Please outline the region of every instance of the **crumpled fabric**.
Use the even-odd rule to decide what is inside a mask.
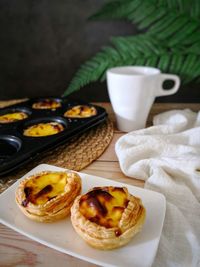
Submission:
[[[200,112],[196,113],[188,109],[183,110],[173,110],[165,112],[155,116],[153,120],[153,126],[151,127],[131,132],[122,136],[117,142],[115,148],[118,157],[121,170],[127,176],[145,180],[145,188],[162,193],[166,198],[166,213],[162,233],[153,267],[200,267]]]

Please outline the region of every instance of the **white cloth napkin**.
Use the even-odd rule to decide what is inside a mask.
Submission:
[[[153,124],[154,126],[126,134],[117,141],[115,149],[118,157],[121,169],[127,176],[145,180],[145,188],[146,188],[165,194],[167,205],[165,219],[162,233],[156,257],[153,266],[156,267],[195,267],[200,266],[200,113],[195,113],[187,109],[185,110],[174,110],[162,113],[154,117]]]

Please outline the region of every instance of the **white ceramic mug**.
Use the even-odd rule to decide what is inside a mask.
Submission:
[[[151,67],[139,66],[124,66],[122,67],[118,67],[112,68],[107,70],[107,85],[109,97],[116,117],[117,125],[118,129],[125,132],[129,132],[135,130],[140,129],[145,127],[148,115],[156,97],[170,95],[176,93],[179,88],[180,84],[180,80],[177,75],[167,74],[162,73],[159,69]],[[163,82],[167,80],[174,80],[174,85],[172,88],[167,90],[163,89]]]

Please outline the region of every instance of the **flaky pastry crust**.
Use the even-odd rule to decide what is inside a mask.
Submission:
[[[119,221],[117,226],[109,228],[107,228],[92,221],[85,217],[80,211],[80,202],[82,196],[78,196],[75,200],[71,208],[71,218],[72,224],[76,232],[90,245],[95,248],[106,250],[112,249],[123,246],[129,242],[135,234],[139,232],[144,224],[146,215],[146,211],[142,203],[141,199],[132,195],[128,192],[127,188],[123,187],[123,189],[126,193],[126,198],[127,196],[128,203],[122,214],[121,218]]]
[[[43,222],[53,222],[63,218],[69,215],[71,207],[75,198],[80,194],[81,190],[81,178],[77,173],[69,171],[61,172],[57,172],[43,171],[43,172],[33,175],[21,181],[16,191],[15,195],[15,199],[17,204],[23,213],[29,218],[36,221]],[[38,203],[30,199],[34,199],[34,195],[30,196],[27,195],[27,184],[31,182],[34,186],[34,182],[37,187],[37,181],[38,177],[46,175],[52,175],[50,174],[67,175],[67,179],[64,188],[63,192],[60,193],[48,200],[38,204]],[[57,185],[49,184],[44,187],[46,188],[50,188]],[[39,193],[45,190],[41,188]]]

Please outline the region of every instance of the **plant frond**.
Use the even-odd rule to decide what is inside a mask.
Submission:
[[[194,80],[200,76],[200,66],[199,62],[200,58],[200,54],[198,48],[199,42],[190,47],[188,52],[185,48],[176,47],[172,49],[167,43],[163,44],[163,42],[153,36],[145,34],[142,34],[137,36],[123,37],[115,37],[111,39],[111,45],[105,47],[92,58],[84,63],[76,73],[64,94],[66,96],[76,91],[90,83],[99,80],[104,80],[106,75],[106,70],[112,67],[127,65],[140,65],[151,66],[160,68],[164,72],[178,74],[184,83]]]
[[[104,7],[91,18],[96,19],[103,19],[107,18],[114,19],[120,19],[124,18],[136,24],[140,30],[148,29],[148,33],[156,35],[160,40],[170,39],[171,43],[171,46],[184,42],[188,43],[190,39],[188,37],[192,34],[200,36],[200,0],[193,0],[192,4],[187,0],[120,0],[116,1],[116,0],[108,3],[103,6]]]
[[[188,48],[188,52],[198,54],[196,55],[200,55],[200,41],[199,41],[197,42],[196,42],[191,46]]]
[[[200,19],[200,0],[193,0],[192,2],[187,0],[141,0],[143,1],[137,0],[112,0],[103,5],[101,9],[90,17],[92,19],[118,19],[125,18],[129,19],[131,13],[133,18],[135,14],[135,16],[143,16],[150,14],[154,7],[158,14],[159,13],[164,10],[164,12],[169,14],[173,13],[180,14],[184,14],[188,17],[198,20]]]
[[[95,20],[98,19],[117,19],[126,18],[129,13],[134,12],[134,11],[141,3],[141,1],[139,0],[116,0],[105,4],[100,11],[89,17],[89,19]]]
[[[105,70],[108,66],[108,62],[106,58],[105,60],[104,53],[100,52],[100,53],[96,55],[93,59],[86,61],[79,69],[76,73],[69,86],[68,87],[67,91],[64,92],[63,96],[66,96],[78,90],[82,87],[91,82],[97,81],[103,74]]]

